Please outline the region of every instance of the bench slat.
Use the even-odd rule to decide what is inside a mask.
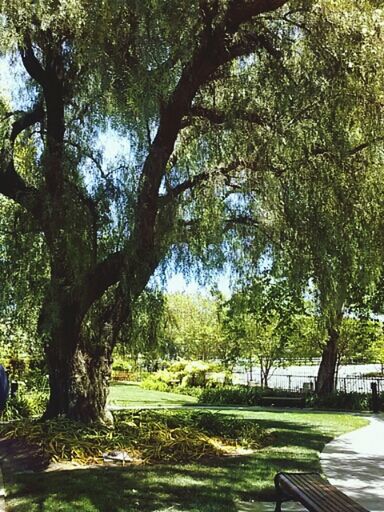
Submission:
[[[294,500],[300,502],[311,512],[369,512],[365,508],[360,505],[322,478],[316,473],[278,473],[275,478],[276,487],[280,494],[280,501]],[[277,505],[276,510],[279,509]]]
[[[303,478],[295,474],[291,480],[300,487],[300,491],[310,499],[317,500],[324,502],[328,505],[333,504],[342,508],[342,510],[348,510],[355,511],[357,504],[347,496],[335,487],[329,484],[316,474],[312,476],[308,475],[303,475]]]
[[[332,486],[328,485],[324,485],[324,483],[319,481],[318,486],[312,481],[306,479],[306,484],[305,488],[299,480],[298,484],[300,487],[300,491],[303,495],[304,499],[312,502],[315,507],[328,512],[331,506],[335,506],[335,510],[352,511],[356,511],[356,503],[352,501],[348,501],[349,499],[347,496]]]
[[[293,475],[291,479],[290,476],[285,483],[288,487],[290,493],[295,493],[299,501],[305,501],[304,505],[309,505],[316,512],[328,512],[331,505],[335,506],[335,510],[348,512],[357,511],[364,511],[366,510],[349,498],[335,487],[328,483],[316,474],[311,475]],[[294,488],[289,484],[289,480],[296,487]],[[283,475],[282,483],[283,482],[286,475]]]

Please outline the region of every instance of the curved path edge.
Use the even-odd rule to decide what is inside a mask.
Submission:
[[[367,426],[343,435],[328,443],[321,454],[320,459],[323,472],[329,481],[343,492],[372,512],[384,512],[384,413],[366,418],[371,422]]]

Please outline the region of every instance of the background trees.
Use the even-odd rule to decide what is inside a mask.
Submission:
[[[217,359],[221,360],[225,359],[225,341],[222,330],[222,326],[219,321],[217,307],[217,303],[211,298],[198,295],[190,296],[182,294],[167,294],[167,308],[170,321],[168,323],[166,330],[168,339],[172,339],[177,349],[177,355],[182,358],[186,359],[209,360]]]
[[[260,369],[262,385],[268,387],[268,378],[272,368],[284,363],[294,351],[291,344],[292,336],[295,330],[295,318],[303,309],[300,299],[294,295],[284,279],[277,279],[267,275],[255,279],[247,286],[235,293],[229,301],[225,323],[227,334],[236,348],[233,353],[237,355],[237,360],[248,361],[251,369],[255,362]]]

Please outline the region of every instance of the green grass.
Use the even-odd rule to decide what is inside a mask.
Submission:
[[[104,512],[166,512],[233,512],[238,510],[238,500],[264,500],[273,499],[273,477],[279,471],[316,471],[320,470],[318,453],[333,437],[365,425],[367,421],[361,418],[344,414],[293,412],[272,412],[248,410],[225,410],[221,414],[235,414],[255,422],[274,432],[275,440],[273,444],[251,455],[239,457],[230,457],[192,464],[179,465],[131,466],[124,468],[108,468],[82,469],[71,471],[54,471],[37,474],[22,474],[6,475],[8,512],[51,512],[55,511]]]
[[[191,396],[172,393],[149,390],[142,389],[139,385],[132,383],[113,383],[111,386],[108,401],[110,405],[135,407],[156,406],[185,405],[197,403],[197,398]]]

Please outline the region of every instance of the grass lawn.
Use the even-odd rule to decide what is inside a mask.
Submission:
[[[50,511],[111,512],[167,512],[233,512],[238,510],[238,500],[267,500],[273,498],[273,478],[276,472],[283,470],[311,471],[319,469],[318,453],[333,437],[365,425],[367,421],[361,418],[344,414],[239,410],[225,410],[220,414],[235,414],[259,423],[274,432],[275,443],[251,455],[225,458],[197,463],[180,465],[128,466],[124,468],[109,468],[81,469],[70,471],[54,471],[37,474],[21,474],[5,475],[6,483],[8,512],[46,512]]]
[[[193,404],[197,402],[196,398],[191,396],[172,393],[148,390],[142,389],[139,385],[132,383],[120,382],[118,383],[113,383],[110,388],[110,393],[108,399],[109,405],[138,407],[149,406],[159,406],[182,405]]]

